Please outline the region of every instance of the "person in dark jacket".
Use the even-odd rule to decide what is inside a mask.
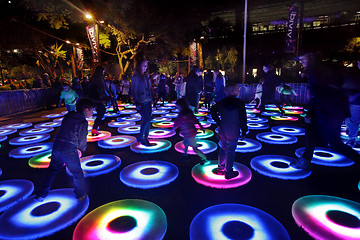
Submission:
[[[64,118],[54,141],[52,150],[51,161],[41,185],[35,197],[35,199],[41,202],[47,195],[50,189],[52,183],[55,177],[62,168],[64,164],[71,173],[73,178],[74,191],[76,198],[80,201],[84,200],[87,196],[85,188],[84,178],[77,149],[79,149],[84,152],[86,149],[87,143],[88,125],[87,118],[92,116],[94,109],[94,103],[89,99],[81,99],[77,102],[76,111],[69,112]]]
[[[216,103],[220,101],[226,97],[225,90],[225,79],[224,77],[219,70],[215,70],[214,72],[215,86],[215,101]]]
[[[225,88],[225,92],[227,97],[222,100],[214,105],[211,109],[211,116],[216,122],[219,128],[218,137],[221,142],[221,147],[219,152],[218,161],[218,168],[214,170],[214,174],[225,175],[225,179],[230,179],[235,177],[239,175],[239,172],[233,170],[234,159],[235,155],[235,151],[239,138],[244,139],[247,132],[248,131],[245,104],[236,97],[240,94],[239,86],[234,82],[229,82]]]
[[[185,99],[187,100],[190,107],[195,113],[197,113],[199,104],[200,96],[203,87],[201,75],[202,74],[202,70],[198,67],[197,66],[193,66],[189,74],[185,77],[184,82],[186,82],[186,86]]]

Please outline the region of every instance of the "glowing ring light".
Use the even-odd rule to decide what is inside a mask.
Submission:
[[[115,127],[117,128],[125,126],[131,126],[136,124],[136,122],[132,121],[123,121],[119,122],[113,121],[114,122],[109,122],[108,125],[110,127]]]
[[[345,167],[350,166],[354,164],[354,161],[346,157],[345,156],[334,151],[329,148],[316,147],[313,154],[313,159],[312,157],[311,163],[324,166],[343,167]],[[299,157],[302,156],[303,153],[305,149],[305,147],[301,147],[303,148],[300,148],[295,151],[295,155]]]
[[[106,117],[116,117],[120,116],[120,113],[116,112],[107,112],[103,115]]]
[[[60,118],[53,119],[53,122],[62,122],[63,118],[64,117]]]
[[[195,117],[200,121],[203,121],[204,119],[204,117],[200,117],[199,116]]]
[[[289,110],[303,110],[303,107],[297,106],[283,106],[284,109]]]
[[[132,104],[129,104],[124,106],[126,109],[136,109],[136,105]]]
[[[179,113],[179,110],[178,109],[174,109],[172,110],[171,111],[171,112],[178,113]]]
[[[15,158],[29,158],[34,156],[52,149],[53,143],[48,142],[46,143],[40,143],[32,144],[24,146],[19,147],[14,149],[9,152],[9,156]]]
[[[121,121],[136,121],[134,122],[139,121],[141,120],[141,117],[133,117],[129,116],[127,117],[120,117],[116,119],[116,120],[120,122]]]
[[[252,113],[256,114],[260,112],[260,110],[254,108],[252,109],[246,109],[246,113]]]
[[[43,127],[41,128],[34,128],[20,131],[19,134],[21,136],[23,136],[35,134],[42,134],[51,132],[55,129],[51,127]]]
[[[269,124],[263,123],[249,122],[248,124],[247,122],[248,129],[257,130],[262,130],[267,129],[271,126]]]
[[[255,104],[251,103],[247,103],[246,105],[245,103],[245,108],[250,108],[251,109],[255,107]]]
[[[157,108],[160,110],[171,110],[175,108],[172,106],[161,106]]]
[[[48,168],[49,165],[51,160],[52,150],[50,150],[43,153],[37,155],[29,159],[28,163],[30,167],[35,168]],[[80,150],[77,150],[79,158],[80,158],[82,154]]]
[[[256,114],[252,113],[248,113],[247,115],[246,113],[247,118],[251,118],[256,117]]]
[[[161,128],[172,128],[174,124],[174,122],[170,121],[166,121],[162,122],[156,122],[152,123],[153,128],[154,127]]]
[[[139,113],[135,113],[130,115],[132,117],[140,117],[141,119],[141,114]]]
[[[57,113],[59,114],[50,114],[42,116],[40,117],[45,118],[57,118],[62,117],[66,114],[59,113],[61,114]]]
[[[27,128],[32,126],[32,123],[19,123],[15,124],[11,124],[5,125],[0,127],[2,129],[9,129],[7,128],[16,129],[20,129]]]
[[[114,155],[106,154],[100,154],[96,155],[93,155],[80,158],[80,162],[84,175],[85,178],[90,177],[92,177],[108,173],[114,170],[120,166],[121,164],[121,160],[118,156]],[[72,175],[68,169],[66,167],[66,171],[70,176]]]
[[[121,171],[120,176],[120,180],[126,185],[130,187],[145,189],[155,188],[163,186],[168,184],[174,181],[177,177],[179,173],[178,168],[174,164],[164,161],[157,161],[148,161],[138,162],[130,165],[126,167]]]
[[[49,139],[50,137],[50,135],[48,134],[39,134],[35,135],[29,135],[17,137],[10,140],[9,143],[11,145],[24,145],[38,143]]]
[[[210,112],[210,110],[204,107],[202,107],[197,111],[204,112]]]
[[[243,153],[254,152],[260,150],[262,147],[261,143],[255,140],[250,139],[246,139],[242,140],[239,139],[236,147],[235,152]],[[218,142],[219,146],[221,147],[221,141]]]
[[[136,137],[124,135],[119,135],[117,136],[113,136],[99,141],[98,144],[99,147],[107,149],[114,149],[127,147],[131,145],[132,143],[137,141]]]
[[[205,134],[202,130],[198,129],[197,132],[196,137],[195,135],[196,139],[204,139],[212,137],[214,134],[215,133],[211,130],[207,129],[205,129]],[[180,133],[179,135],[182,137],[184,136]]]
[[[234,162],[233,169],[240,172],[238,176],[229,180],[225,179],[224,175],[218,175],[213,173],[213,170],[218,167],[218,161],[211,161],[211,165],[204,165],[198,164],[193,167],[191,172],[192,176],[196,182],[202,185],[214,188],[222,189],[235,188],[247,184],[251,180],[252,174],[250,169],[244,165],[236,162]]]
[[[276,127],[272,127],[271,130],[272,132],[276,133],[292,135],[298,136],[296,135],[305,135],[305,130],[304,128],[289,126],[274,126]]]
[[[272,112],[264,111],[266,112],[262,112],[261,115],[262,116],[278,116],[282,115],[278,112]]]
[[[360,233],[360,204],[349,200],[337,197],[322,195],[308,195],[310,196],[305,196],[298,199],[293,203],[292,210],[292,215],[296,223],[306,231],[311,236],[315,239],[341,239],[352,240],[359,239]]]
[[[268,119],[259,117],[254,117],[250,118],[247,118],[247,122],[256,123],[264,123],[268,122]]]
[[[149,139],[151,146],[147,146],[143,145],[138,142],[134,142],[130,147],[131,150],[137,153],[146,154],[147,154],[166,151],[171,148],[172,145],[170,141],[163,139]]]
[[[297,121],[298,119],[297,117],[287,116],[271,116],[270,118],[273,120],[286,120],[293,121]]]
[[[157,115],[166,114],[170,112],[171,111],[165,110],[154,110],[153,109],[152,114]]]
[[[273,107],[265,107],[265,110],[270,111],[278,111],[279,109],[279,108],[275,106]]]
[[[87,142],[94,142],[111,137],[111,133],[107,131],[99,131],[100,134],[96,136],[92,136],[92,135],[90,132],[87,136]]]
[[[242,239],[249,239],[286,240],[290,240],[290,237],[283,225],[277,220],[266,212],[250,206],[239,204],[221,204],[209,207],[197,214],[191,223],[190,228],[190,240],[201,240],[205,239],[209,240]]]
[[[207,154],[216,151],[217,147],[217,144],[209,140],[199,140],[197,141],[198,149],[200,150],[205,154]],[[184,153],[185,147],[182,141],[179,142],[175,144],[175,149],[177,152]],[[191,146],[189,146],[188,149],[187,154],[196,155],[196,154]]]
[[[139,125],[134,125],[130,126],[126,126],[118,128],[117,131],[122,134],[139,134],[140,132],[140,130],[141,126]]]
[[[1,181],[0,184],[0,191],[1,195],[0,202],[0,212],[2,212],[7,209],[11,207],[21,200],[25,199],[31,195],[34,189],[34,186],[32,182],[27,180],[18,179],[16,180],[9,180]]]
[[[40,123],[33,126],[36,128],[51,127],[57,127],[61,126],[61,122],[48,122],[44,123]]]
[[[200,112],[193,114],[198,117],[204,117],[209,113],[205,112]]]
[[[256,135],[256,138],[260,141],[271,144],[293,144],[297,142],[297,137],[289,135],[275,133],[269,132],[264,132]]]
[[[259,173],[263,175],[275,178],[290,180],[296,180],[308,177],[311,173],[311,171],[307,171],[300,169],[296,169],[290,166],[290,163],[297,159],[285,156],[275,155],[262,155],[256,157],[251,160],[250,164],[253,169]]]
[[[16,130],[18,129],[7,128],[0,128],[0,136],[10,135],[18,131]]]
[[[74,196],[73,189],[59,189],[50,191],[46,198],[41,202],[35,201],[33,196],[20,202],[2,214],[0,218],[0,238],[4,239],[35,239],[47,236],[68,226],[77,221],[81,216],[85,214],[89,204],[88,198],[79,203]]]
[[[173,136],[177,133],[175,131],[166,129],[151,129],[149,132],[149,138],[168,138]]]
[[[178,113],[168,113],[163,115],[162,116],[162,117],[167,118],[177,118],[178,117]]]
[[[5,141],[7,138],[7,136],[3,135],[5,136],[0,135],[0,142]]]
[[[168,106],[175,107],[176,105],[174,101],[173,102],[167,103],[166,102],[164,106]]]
[[[0,177],[2,173],[1,167],[0,170]],[[0,146],[1,148],[1,144]]]
[[[294,110],[285,110],[285,112],[284,110],[285,114],[295,115],[299,115],[303,113],[302,111]]]
[[[211,125],[212,124],[206,121],[200,121],[200,125],[201,124],[203,128],[209,128]],[[200,129],[200,126],[197,124],[195,124],[195,127],[198,129]]]
[[[153,122],[169,122],[173,119],[166,117],[157,117],[155,118],[154,118],[150,121]]]
[[[166,216],[162,209],[153,203],[147,201],[136,199],[126,199],[105,204],[88,213],[78,224],[75,229],[73,235],[73,240],[92,240],[115,239],[137,240],[138,239],[163,239],[167,229],[167,221]]]
[[[120,113],[121,114],[133,114],[138,112],[136,110],[126,109],[125,110],[121,110]]]

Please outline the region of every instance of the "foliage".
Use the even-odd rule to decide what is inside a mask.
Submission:
[[[108,49],[112,46],[111,45],[110,35],[106,33],[100,32],[99,37],[99,42],[100,46],[105,47],[103,48]]]
[[[163,61],[158,64],[159,70],[158,68],[159,73],[164,73],[168,75],[170,75],[176,73],[177,69],[176,67],[176,63],[175,63],[171,61]]]
[[[360,37],[355,37],[351,39],[350,39],[347,45],[345,45],[343,50],[344,52],[349,54],[350,58],[351,56],[352,60],[355,60],[360,59]]]
[[[205,60],[205,68],[208,69],[220,69],[225,71],[227,75],[228,75],[232,78],[235,79],[236,75],[235,71],[236,71],[235,67],[237,66],[238,62],[238,54],[237,50],[233,47],[227,48],[223,47],[222,49],[217,49],[216,54],[215,56],[210,54]]]

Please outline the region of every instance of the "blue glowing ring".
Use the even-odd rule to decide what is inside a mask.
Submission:
[[[270,118],[273,120],[278,120],[282,121],[286,120],[293,121],[298,121],[298,118],[297,117],[287,116],[271,116]]]
[[[151,138],[168,138],[173,136],[177,133],[175,131],[167,129],[151,129],[149,132],[149,133],[148,137]]]
[[[264,123],[268,122],[268,119],[259,117],[255,117],[251,118],[247,118],[247,122],[258,123]]]
[[[262,116],[278,116],[282,115],[278,112],[270,112],[264,111],[266,112],[262,112],[261,115]]]
[[[120,117],[115,120],[120,121],[136,121],[134,122],[139,121],[141,120],[141,117],[133,117],[129,116],[127,117]]]
[[[178,109],[174,109],[172,110],[171,111],[171,112],[178,113],[179,113],[179,110]]]
[[[300,169],[296,169],[290,166],[290,163],[297,159],[285,156],[277,155],[262,155],[256,157],[251,160],[250,164],[252,168],[256,171],[261,174],[269,177],[290,180],[296,180],[308,177],[312,172]]]
[[[41,128],[35,128],[23,130],[19,132],[19,135],[22,136],[37,134],[40,134],[49,133],[55,130],[53,129],[55,128],[49,127],[43,127]]]
[[[138,112],[136,110],[126,109],[125,110],[121,110],[120,113],[121,114],[123,115],[128,114],[133,114]]]
[[[272,127],[271,130],[272,132],[277,133],[291,135],[297,136],[298,135],[305,135],[305,130],[304,128],[289,126],[274,126],[276,127]]]
[[[250,206],[239,204],[221,204],[212,206],[205,209],[195,216],[190,226],[190,240],[201,240],[205,239],[209,240],[242,239],[253,239],[282,240],[290,240],[290,237],[283,225],[277,220],[266,212]]]
[[[0,177],[2,174],[2,169],[0,167]],[[0,146],[1,146],[1,145],[0,144]]]
[[[165,117],[164,117],[156,117],[152,119],[151,122],[165,122],[163,121],[168,122],[169,122],[173,119]]]
[[[217,147],[217,144],[209,140],[197,140],[198,149],[202,151],[205,155],[206,154],[216,151]],[[182,140],[179,142],[175,144],[175,149],[177,152],[184,153],[184,149],[185,147]],[[189,145],[187,154],[196,155],[191,146],[190,147]]]
[[[297,137],[289,135],[275,133],[269,132],[264,132],[256,135],[256,138],[260,141],[271,144],[293,144],[297,142]]]
[[[262,130],[267,129],[271,126],[269,124],[263,123],[249,122],[248,124],[247,122],[248,129],[257,130]]]
[[[11,128],[0,128],[0,136],[10,135],[18,131],[16,130],[18,129]]]
[[[207,129],[206,128],[204,133],[200,128],[199,130],[198,128],[197,133],[195,137],[197,139],[204,139],[212,137],[214,134],[215,133],[211,130]],[[181,131],[179,135],[182,137],[184,136],[182,134]]]
[[[9,180],[1,181],[0,184],[0,191],[1,195],[0,200],[0,212],[2,212],[7,209],[11,207],[20,201],[24,199],[25,199],[31,195],[34,189],[34,186],[32,182],[27,180],[18,179],[16,180]]]
[[[130,149],[134,152],[144,154],[148,154],[153,153],[166,151],[171,148],[172,145],[170,141],[163,139],[149,139],[151,146],[147,146],[143,145],[138,142],[133,143],[130,147]]]
[[[88,198],[79,203],[74,196],[73,189],[59,189],[50,191],[42,203],[37,201],[32,197],[28,198],[20,202],[5,212],[0,217],[0,238],[5,239],[36,239],[50,235],[70,225],[78,220],[87,210],[89,203]]]
[[[204,119],[204,117],[199,116],[195,117],[200,121],[203,121]]]
[[[125,126],[131,126],[136,124],[136,122],[134,121],[123,121],[119,122],[115,121],[111,121],[113,122],[109,122],[108,125],[110,127],[115,127],[117,128]]]
[[[32,123],[18,123],[14,124],[10,124],[6,125],[0,127],[2,129],[9,129],[7,128],[14,129],[20,129],[27,128],[32,126]]]
[[[50,137],[50,135],[48,134],[39,134],[35,135],[29,135],[17,137],[10,140],[9,143],[11,145],[24,145],[38,143],[49,139]]]
[[[299,106],[283,106],[284,109],[291,110],[303,110],[303,107]]]
[[[341,167],[346,167],[350,166],[354,164],[354,161],[337,152],[332,150],[329,148],[316,147],[313,154],[313,159],[312,157],[311,163],[324,166]],[[295,151],[295,155],[299,157],[302,156],[303,152],[305,151],[305,147],[301,147],[303,148],[300,148]]]
[[[305,196],[298,199],[293,203],[292,210],[292,215],[297,225],[304,229],[309,235],[315,239],[331,239],[354,240],[359,239],[360,233],[360,229],[359,224],[360,220],[360,204],[356,202],[338,197],[322,195],[308,195],[310,196]]]
[[[7,138],[7,136],[5,135],[0,135],[0,142],[2,142],[6,140]]]
[[[247,118],[252,118],[256,117],[256,114],[252,113],[248,113],[247,116]]]
[[[61,114],[66,115],[68,112],[69,111],[62,111]]]
[[[161,106],[157,108],[160,110],[171,110],[175,108],[172,106]]]
[[[63,118],[64,117],[60,118],[53,119],[53,122],[62,122]]]
[[[168,113],[163,115],[162,116],[162,117],[169,118],[177,118],[178,117],[178,113]]]
[[[245,104],[245,108],[249,109],[253,109],[255,106],[255,104],[250,103],[246,103],[248,104]]]
[[[136,138],[132,136],[123,135],[119,135],[117,136],[113,136],[99,141],[98,144],[99,147],[107,149],[113,149],[122,148],[130,146],[134,141],[135,143],[137,139]]]
[[[130,187],[145,189],[155,188],[163,186],[168,184],[172,182],[178,177],[179,171],[177,167],[173,164],[168,162],[162,161],[152,160],[154,161],[148,161],[138,162],[130,165],[126,167],[121,171],[120,176],[120,180],[126,185]]]
[[[132,117],[140,117],[141,119],[141,114],[139,113],[135,113],[130,115]]]
[[[197,111],[202,112],[208,112],[206,113],[210,112],[210,110],[204,107],[202,107]]]
[[[40,117],[45,118],[59,118],[64,116],[66,114],[59,113],[61,114],[57,113],[59,114],[54,113],[56,114],[50,114],[42,116]]]
[[[9,156],[15,158],[29,158],[52,149],[53,143],[48,142],[46,143],[40,143],[32,144],[24,146],[19,147],[14,149],[9,152]]]
[[[153,109],[152,114],[157,115],[166,114],[170,112],[171,111],[165,110],[154,110]]]
[[[246,139],[242,140],[239,139],[237,144],[236,149],[235,151],[240,153],[244,153],[253,152],[260,150],[262,148],[262,144],[259,142],[255,140],[250,139]],[[219,146],[221,147],[221,141],[218,142]]]
[[[130,126],[126,126],[118,128],[117,131],[122,134],[139,134],[140,132],[140,130],[141,126],[139,125],[134,125]]]
[[[116,112],[107,112],[103,115],[106,117],[116,117],[120,116],[120,113]]]
[[[53,122],[55,121],[51,122],[41,123],[34,125],[35,128],[52,127],[57,127],[61,126],[61,122]]]

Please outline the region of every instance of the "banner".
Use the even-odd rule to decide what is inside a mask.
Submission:
[[[191,44],[190,42],[190,58],[193,65],[196,65],[197,63],[197,46],[196,42],[192,42]]]
[[[299,8],[294,6],[291,6],[289,10],[289,16],[287,24],[286,35],[286,39],[285,52],[288,53],[295,53],[296,49],[297,41],[297,25],[299,16]]]
[[[86,29],[90,44],[92,52],[93,58],[93,62],[95,63],[99,63],[100,61],[99,49],[98,38],[97,31],[98,33],[97,25],[90,25],[86,27]]]
[[[84,64],[84,52],[82,48],[78,47],[76,47],[77,64],[77,68],[80,69],[82,69]]]

